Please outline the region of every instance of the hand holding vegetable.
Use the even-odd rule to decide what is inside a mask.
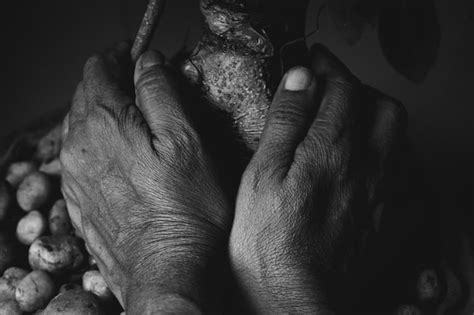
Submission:
[[[344,273],[351,269],[351,262],[363,242],[372,220],[372,211],[377,201],[377,192],[383,185],[384,171],[398,146],[405,119],[404,109],[395,101],[361,84],[340,61],[322,46],[316,45],[312,51],[312,70],[296,67],[284,77],[271,106],[259,146],[242,179],[230,242],[230,261],[243,293],[254,311],[268,313],[323,313],[333,311],[332,288],[340,295],[344,288]]]
[[[210,280],[215,272],[211,267],[223,252],[232,214],[214,175],[198,136],[185,115],[185,103],[173,72],[159,53],[147,52],[138,60],[134,76],[129,44],[119,44],[108,52],[90,58],[85,66],[83,81],[78,85],[71,110],[64,124],[61,158],[63,173],[62,189],[73,225],[83,236],[110,288],[126,308],[128,314],[141,314],[148,311],[191,312],[210,309],[208,298],[215,293]]]

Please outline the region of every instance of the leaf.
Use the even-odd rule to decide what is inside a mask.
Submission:
[[[407,78],[417,83],[422,83],[437,59],[440,42],[440,27],[434,2],[433,0],[401,0],[389,7],[382,8],[379,15],[378,31],[380,44],[384,54],[390,64],[400,73]]]
[[[359,41],[366,26],[369,25],[373,25],[376,15],[377,15],[380,1],[374,0],[328,0],[328,8],[329,14],[336,27],[350,46]]]

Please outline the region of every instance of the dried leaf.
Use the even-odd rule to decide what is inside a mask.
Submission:
[[[407,78],[418,83],[423,82],[429,71],[434,64],[437,58],[440,42],[440,27],[435,6],[433,0],[402,0],[397,3],[393,3],[390,7],[385,7],[381,9],[378,21],[379,40],[384,54],[389,62],[396,70]]]
[[[347,42],[352,45],[359,41],[366,26],[373,25],[379,9],[379,1],[373,0],[328,0],[328,10],[331,18],[339,31]]]

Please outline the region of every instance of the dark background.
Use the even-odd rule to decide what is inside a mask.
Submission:
[[[472,209],[474,132],[474,104],[472,96],[474,89],[474,5],[472,0],[441,1],[437,2],[442,33],[439,56],[426,81],[421,84],[414,84],[400,75],[388,64],[381,51],[375,31],[367,31],[360,42],[351,47],[338,34],[325,12],[321,16],[321,31],[309,37],[309,42],[321,42],[328,46],[363,81],[399,99],[405,104],[410,116],[409,133],[426,173],[424,186],[431,187],[439,199],[438,203],[441,210],[442,235],[447,245],[454,253],[459,235],[465,228],[474,230],[474,223],[469,215]],[[41,1],[11,1],[7,4],[2,4],[3,26],[2,50],[4,55],[0,129],[0,137],[21,128],[36,118],[55,109],[67,106],[76,85],[81,78],[82,66],[89,55],[106,47],[119,40],[133,37],[146,5],[146,0],[127,1],[107,0],[72,0],[64,1],[45,0]],[[200,19],[197,0],[169,0],[161,23],[155,35],[152,47],[161,50],[168,56],[172,56],[186,43],[192,48],[200,33]],[[315,29],[315,16],[321,1],[313,1],[308,13],[307,31]]]

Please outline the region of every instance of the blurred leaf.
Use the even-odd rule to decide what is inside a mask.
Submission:
[[[369,25],[374,25],[375,19],[377,15],[380,1],[374,0],[328,0],[328,10],[331,18],[339,31],[347,42],[352,45],[359,41],[366,26]]]
[[[437,58],[440,42],[440,27],[435,6],[433,0],[402,0],[389,6],[381,8],[378,21],[378,28],[380,44],[384,54],[389,62],[396,70],[407,78],[415,82],[420,83],[424,81],[429,71],[434,64]]]

